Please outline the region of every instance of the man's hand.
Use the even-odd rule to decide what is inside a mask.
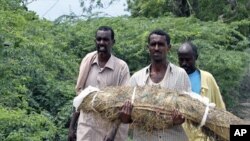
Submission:
[[[127,100],[122,107],[121,111],[119,113],[119,119],[120,119],[122,123],[132,123],[131,115],[133,107],[130,101],[128,100]]]
[[[180,113],[178,109],[174,109],[172,112],[172,115],[173,125],[182,125],[180,124],[184,123],[185,119],[183,115]]]

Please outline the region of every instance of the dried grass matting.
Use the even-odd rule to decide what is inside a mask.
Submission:
[[[197,125],[201,122],[206,106],[206,105],[198,100],[193,98],[186,94],[181,93],[176,91],[164,89],[163,88],[146,86],[147,87],[137,87],[133,107],[132,117],[133,121],[133,125],[143,129],[149,132],[153,130],[159,130],[169,128],[171,127],[173,123],[171,119],[171,111],[176,108],[183,114],[186,119],[192,121],[193,125]],[[104,118],[113,121],[117,118],[118,112],[120,108],[123,104],[125,100],[131,99],[134,88],[132,87],[107,87],[101,91],[92,93],[84,99],[80,107],[83,111],[88,112],[95,112],[100,115]],[[215,134],[220,138],[225,140],[229,140],[229,130],[230,124],[244,124],[243,120],[226,111],[215,108],[210,110],[205,124],[202,128],[209,130],[209,137],[211,132]]]

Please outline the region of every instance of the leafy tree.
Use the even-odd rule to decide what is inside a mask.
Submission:
[[[40,20],[31,12],[24,10],[16,9],[18,10],[4,10],[0,12],[0,25],[1,23],[0,32],[0,81],[1,85],[0,94],[1,95],[0,102],[0,106],[6,107],[13,110],[14,114],[16,110],[20,109],[24,110],[27,114],[34,113],[40,114],[47,118],[53,125],[57,124],[58,130],[53,131],[49,140],[53,140],[59,138],[58,140],[64,139],[66,134],[63,129],[70,114],[71,107],[71,101],[74,96],[74,87],[76,76],[76,71],[78,66],[77,59],[74,55],[64,52],[66,44],[58,44],[62,43],[60,37],[54,38],[57,34],[55,25],[51,22],[44,20]],[[44,140],[34,133],[33,139],[25,138],[22,140]],[[12,129],[12,126],[4,123],[4,128]],[[23,135],[28,134],[25,129],[22,134]],[[44,129],[37,128],[38,133],[39,131]],[[65,115],[62,117],[56,114]],[[7,138],[7,132],[4,138]],[[9,140],[15,140],[13,137]],[[22,135],[18,133],[18,137]],[[17,131],[14,130],[11,134]],[[62,108],[67,106],[67,108]]]
[[[226,21],[233,21],[248,18],[250,17],[249,11],[250,9],[250,2],[247,0],[212,0],[214,1],[206,0],[162,0],[154,1],[146,0],[148,1],[132,0],[127,0],[128,6],[128,8],[131,12],[132,16],[137,17],[137,16],[154,17],[158,17],[166,15],[169,15],[169,12],[175,15],[176,16],[183,16],[188,17],[186,16],[194,15],[198,18],[206,21],[211,20],[215,21],[219,19],[219,20]]]
[[[229,22],[239,20],[246,19],[250,17],[249,11],[250,9],[250,1],[246,0],[212,0],[214,1],[208,0],[159,0],[155,1],[149,0],[127,0],[128,7],[128,11],[130,11],[133,17],[142,17],[155,18],[168,15],[174,15],[178,17],[188,17],[192,15],[196,17],[201,20],[208,21],[212,20],[213,21],[221,20],[225,22]],[[103,0],[91,0],[87,1],[81,0],[80,4],[86,14],[89,15],[93,14],[93,9],[101,8],[104,7],[104,3],[107,3],[106,6],[113,4],[116,0],[108,0],[108,2]]]
[[[54,140],[56,131],[57,130],[53,122],[52,123],[49,119],[42,115],[34,113],[30,114],[29,114],[24,110],[19,110],[21,109],[15,110],[11,110],[0,106],[0,125],[1,123],[0,130],[0,140],[9,141],[23,140],[30,141],[52,140]]]
[[[20,5],[21,1],[22,0],[0,0],[0,4],[1,4],[0,10],[13,10],[22,9],[25,8]]]
[[[98,18],[92,18],[87,20],[71,19],[66,18],[60,22],[52,22],[45,20],[41,20],[32,12],[26,10],[19,1],[6,1],[0,0],[1,9],[0,10],[0,73],[0,113],[1,111],[0,119],[1,125],[0,140],[15,140],[19,139],[28,140],[65,140],[67,133],[67,122],[71,113],[72,100],[75,95],[74,89],[79,65],[82,58],[89,52],[95,50],[94,37],[96,28],[102,25],[108,25],[114,28],[116,35],[116,43],[112,50],[115,54],[127,62],[130,68],[131,74],[149,64],[149,59],[146,46],[147,44],[147,37],[150,31],[157,28],[163,29],[169,33],[171,37],[172,50],[168,56],[171,61],[177,64],[176,50],[182,41],[191,40],[199,47],[200,55],[199,67],[213,73],[220,87],[226,104],[230,108],[237,104],[237,100],[244,95],[239,90],[241,81],[245,74],[250,55],[245,51],[249,49],[250,20],[246,19],[232,22],[227,24],[220,21],[214,22],[204,22],[192,16],[188,17],[175,17],[171,16],[154,18],[136,17]],[[246,93],[243,97],[247,97]]]

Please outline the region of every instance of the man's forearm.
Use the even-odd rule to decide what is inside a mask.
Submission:
[[[73,113],[70,121],[69,130],[68,137],[68,141],[76,141],[76,126],[77,128],[76,124],[80,114],[80,112],[76,111],[74,110],[76,109],[73,109]]]
[[[80,114],[80,112],[74,110],[72,116],[70,123],[70,124],[69,128],[72,129],[74,129]]]

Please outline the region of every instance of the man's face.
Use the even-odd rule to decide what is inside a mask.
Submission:
[[[180,67],[181,67],[188,73],[186,74],[190,74],[192,73],[196,70],[195,63],[196,60],[194,54],[193,56],[193,52],[191,50],[187,50],[185,51],[179,51],[178,54],[178,58]]]
[[[96,39],[95,39],[97,51],[99,53],[107,54],[110,55],[111,53],[111,49],[114,43],[114,41],[111,37],[111,31],[107,30],[109,31],[102,30],[98,30],[96,34]]]
[[[148,46],[149,51],[151,59],[156,62],[160,62],[166,59],[166,55],[170,48],[170,45],[167,45],[166,37],[161,35],[153,34],[150,36],[150,40]]]

